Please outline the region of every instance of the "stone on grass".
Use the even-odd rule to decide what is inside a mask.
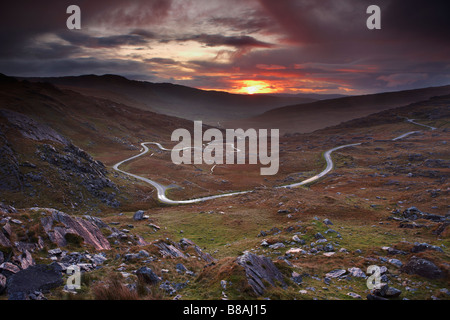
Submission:
[[[260,296],[265,292],[267,283],[275,287],[278,282],[283,288],[287,286],[286,285],[283,275],[273,263],[269,258],[262,256],[258,256],[249,252],[245,252],[242,256],[237,257],[237,263],[244,268],[249,285],[251,286],[256,294]]]
[[[352,267],[353,268],[349,268],[348,270],[351,276],[355,277],[359,277],[364,278],[366,277],[366,275],[360,268]]]
[[[331,271],[325,275],[326,277],[331,278],[336,278],[340,277],[346,273],[346,270],[340,269],[335,270]]]
[[[443,277],[443,272],[432,262],[428,260],[421,258],[416,257],[412,257],[406,265],[402,267],[401,271],[410,274],[416,274],[423,277],[430,279],[437,279]]]
[[[10,300],[21,299],[26,299],[28,295],[37,291],[46,291],[63,285],[62,273],[52,266],[50,265],[40,265],[31,266],[25,270],[21,270],[9,278],[7,284],[7,289],[8,295]]]
[[[136,271],[136,275],[137,275],[139,279],[148,284],[155,284],[161,281],[161,278],[156,275],[150,268],[146,267],[142,267]]]
[[[133,220],[138,221],[140,221],[144,219],[144,215],[145,211],[141,210],[140,210],[136,212],[133,217]]]

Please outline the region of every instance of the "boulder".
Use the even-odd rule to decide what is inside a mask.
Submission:
[[[187,270],[187,269],[183,264],[179,263],[175,265],[177,266],[175,267],[177,271],[182,272],[186,272]]]
[[[35,262],[30,252],[29,251],[25,251],[25,252],[15,257],[15,260],[17,260],[23,270],[24,270],[31,266],[35,265]]]
[[[93,246],[97,251],[106,250],[110,250],[111,248],[110,244],[98,226],[100,219],[96,218],[95,220],[91,219],[88,220],[77,217],[72,217],[63,212],[52,209],[52,216],[44,217],[41,220],[43,227],[52,242],[56,243],[58,246],[63,247],[67,245],[66,234],[74,234],[83,238],[84,242]],[[53,227],[54,222],[62,223],[64,226]]]
[[[325,239],[325,238],[321,233],[317,233],[314,235],[315,239]]]
[[[414,246],[411,250],[412,253],[418,253],[427,250],[434,250],[436,251],[443,252],[442,248],[432,245],[425,243],[420,243],[416,242],[415,244],[414,242]]]
[[[8,262],[5,262],[0,265],[0,272],[7,277],[11,276],[14,274],[19,272],[20,270],[20,268],[16,265],[12,263]]]
[[[144,219],[144,215],[145,211],[141,210],[140,210],[136,212],[135,213],[133,217],[133,220],[138,221],[140,221]]]
[[[388,262],[393,265],[400,268],[400,266],[401,268],[403,264],[400,260],[396,259],[389,259]]]
[[[401,295],[402,292],[396,288],[390,287],[386,284],[384,284],[379,288],[372,290],[371,294],[377,297],[388,298],[395,298]]]
[[[338,278],[342,276],[346,273],[346,270],[342,269],[339,269],[331,271],[325,275],[328,278]]]
[[[403,212],[402,216],[407,219],[411,220],[415,220],[421,217],[422,213],[418,208],[414,207],[410,207]]]
[[[430,279],[437,279],[443,277],[443,273],[435,264],[428,260],[421,258],[416,257],[412,257],[407,264],[402,267],[400,271],[410,274],[416,274],[423,277]]]
[[[28,294],[38,291],[47,291],[57,287],[63,285],[62,274],[52,266],[48,265],[35,265],[23,270],[19,271],[8,279],[7,286],[7,292],[10,299],[26,299]]]
[[[142,267],[136,271],[136,275],[137,275],[139,279],[148,284],[155,284],[161,281],[161,278],[156,275],[150,268],[146,267]]]
[[[302,245],[303,245],[307,242],[304,240],[299,238],[298,235],[294,235],[292,238],[292,240]]]
[[[348,292],[350,293],[347,293],[347,295],[355,299],[361,299],[361,296],[358,294],[352,292]]]
[[[278,242],[278,243],[273,244],[268,247],[274,250],[282,248],[283,248],[286,246],[282,243]]]
[[[291,278],[291,280],[295,283],[299,285],[302,284],[303,280],[302,276],[296,272],[293,272]]]
[[[364,278],[366,277],[366,275],[361,269],[356,267],[351,267],[353,268],[349,268],[348,270],[351,276],[355,277],[359,277]]]
[[[258,256],[247,251],[242,255],[237,258],[237,263],[244,268],[249,285],[253,288],[254,291],[257,295],[261,295],[265,292],[266,288],[265,282],[275,287],[279,282],[283,288],[287,287],[282,274],[269,258],[262,256]]]

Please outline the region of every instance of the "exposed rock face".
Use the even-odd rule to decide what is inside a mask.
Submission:
[[[19,113],[9,110],[0,110],[0,115],[6,118],[12,125],[18,129],[24,137],[34,140],[39,141],[51,141],[59,143],[63,145],[68,145],[69,143],[68,139],[67,139],[48,126],[37,121],[23,114]]]
[[[113,207],[117,207],[121,204],[115,199],[118,188],[111,180],[106,177],[107,170],[102,162],[94,160],[88,153],[72,144],[65,146],[63,150],[59,151],[51,145],[45,144],[37,148],[36,154],[43,160],[59,168],[58,172],[60,180],[69,181],[75,179],[80,180],[80,184],[84,186],[92,195],[108,205]],[[112,188],[115,192],[104,191]]]
[[[8,279],[7,288],[9,299],[14,300],[20,300],[27,299],[28,294],[38,291],[45,291],[62,285],[63,283],[61,271],[56,270],[53,266],[43,265],[36,265],[20,271],[15,274]]]
[[[93,220],[87,220],[77,217],[72,217],[60,211],[52,209],[47,209],[52,211],[51,216],[43,217],[41,221],[44,229],[47,233],[51,241],[57,244],[58,246],[63,247],[67,245],[66,234],[75,234],[83,238],[86,243],[92,245],[97,250],[110,250],[111,248],[110,244],[97,225],[100,222],[95,223],[91,222]],[[54,222],[62,223],[64,227],[57,226],[53,227]]]
[[[277,286],[276,282],[280,283],[282,287],[286,287],[286,283],[284,282],[284,278],[281,273],[269,258],[262,256],[258,256],[249,252],[246,252],[242,256],[237,257],[237,263],[244,268],[249,283],[252,288],[257,295],[263,295],[265,291],[266,287],[264,282],[267,282],[273,286]]]
[[[443,273],[435,264],[428,260],[416,257],[412,257],[410,261],[406,265],[402,267],[401,271],[410,274],[416,274],[429,279],[437,279],[443,277]]]
[[[158,242],[154,244],[154,245],[160,249],[160,253],[165,257],[179,258],[179,257],[183,258],[187,258],[187,256],[181,251],[181,247],[177,244],[169,240],[170,241],[162,241],[162,240]]]
[[[0,131],[0,190],[13,192],[20,191],[29,191],[32,197],[37,193],[35,189],[43,181],[48,187],[53,179],[57,179],[75,184],[84,188],[94,197],[111,207],[117,207],[121,204],[116,198],[119,189],[111,180],[106,177],[107,170],[103,163],[95,160],[86,152],[73,144],[66,138],[48,126],[20,113],[9,110],[0,110],[0,117],[9,120],[6,128],[14,134],[17,128],[24,137],[38,142],[35,154],[26,153],[19,155],[15,153],[15,146],[10,144],[4,132]],[[20,164],[18,160],[24,156],[37,157],[42,161],[52,164],[51,171],[41,171],[40,163],[33,164],[26,161]],[[71,198],[76,204],[85,202],[84,196],[76,197],[71,192]],[[25,171],[21,167],[33,168],[32,172]]]
[[[407,209],[402,213],[402,217],[407,219],[410,220],[425,219],[437,222],[445,221],[447,217],[426,213],[421,211],[417,208],[415,207],[411,207]]]

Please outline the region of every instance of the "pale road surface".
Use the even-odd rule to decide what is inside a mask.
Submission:
[[[145,142],[140,144],[143,147],[142,152],[134,156],[124,160],[114,165],[112,169],[145,182],[151,185],[156,189],[158,200],[163,203],[172,205],[189,204],[198,203],[204,201],[220,198],[244,194],[253,192],[253,190],[235,192],[204,197],[186,200],[172,200],[166,197],[166,192],[169,188],[155,181],[119,169],[120,166],[125,163],[145,155],[149,150],[148,145],[156,145],[160,150],[167,151],[172,151],[172,149],[164,148],[160,143],[154,142]],[[292,188],[302,186],[313,183],[329,173],[329,172],[333,170],[334,166],[331,155],[334,151],[350,147],[361,145],[361,143],[355,143],[336,147],[325,152],[324,156],[327,166],[323,171],[316,175],[301,182],[275,187],[278,188]],[[415,133],[419,133],[422,131],[410,131],[391,140],[393,141],[397,141]],[[406,119],[407,121],[416,125],[427,127],[432,130],[436,130],[436,128],[415,122],[413,119]]]

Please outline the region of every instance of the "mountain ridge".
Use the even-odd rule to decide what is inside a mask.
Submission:
[[[144,81],[130,80],[121,76],[107,74],[102,76],[94,75],[88,75],[64,77],[38,78],[19,78],[33,82],[48,82],[58,87],[72,90],[83,94],[107,99],[141,109],[192,120],[201,120],[206,123],[214,125],[221,121],[239,119],[257,115],[272,109],[294,103],[305,103],[315,101],[315,99],[300,97],[282,97],[267,95],[242,95],[219,91],[208,91],[171,83],[155,83]]]

